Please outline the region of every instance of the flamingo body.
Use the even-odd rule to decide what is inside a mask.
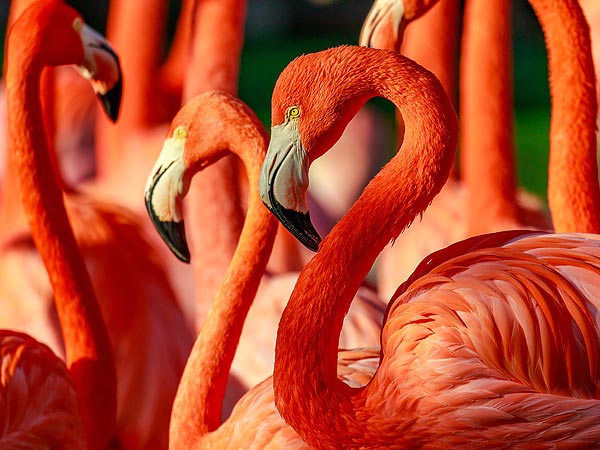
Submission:
[[[61,442],[61,448],[73,450],[86,448],[83,428],[79,414],[78,398],[73,382],[63,361],[56,357],[48,347],[27,335],[12,331],[0,330],[0,421],[2,428],[0,435],[0,447],[7,449],[38,449],[42,450],[56,448],[52,443]]]
[[[400,288],[389,306],[381,337],[381,363],[368,385],[353,389],[335,379],[336,347],[344,316],[361,281],[386,243],[400,234],[432,201],[448,178],[458,138],[458,123],[450,101],[439,82],[426,70],[395,52],[354,47],[340,47],[297,58],[282,72],[274,88],[272,103],[272,136],[261,176],[261,195],[264,202],[296,236],[318,245],[318,252],[302,271],[281,319],[277,339],[273,382],[276,405],[282,416],[312,448],[398,449],[403,448],[592,448],[600,445],[598,381],[600,339],[598,308],[600,267],[600,237],[590,234],[546,234],[520,230],[475,236],[428,256]],[[301,195],[307,189],[306,174],[310,161],[328,150],[350,118],[368,98],[378,95],[393,101],[406,123],[406,135],[397,155],[374,177],[354,205],[321,243],[316,242]]]
[[[15,133],[14,145],[21,144],[19,156],[33,149],[44,170],[45,182],[59,191],[51,207],[42,207],[40,198],[49,198],[47,185],[42,191],[30,183],[35,179],[31,166],[18,166],[24,201],[32,228],[31,233],[17,235],[3,245],[3,265],[19,262],[19,271],[13,266],[2,289],[7,297],[1,308],[13,308],[2,320],[12,319],[17,323],[37,338],[48,340],[56,352],[71,361],[69,338],[81,344],[85,325],[70,304],[65,304],[69,313],[76,316],[70,326],[57,327],[56,314],[60,317],[60,305],[56,298],[77,298],[70,291],[79,278],[88,279],[85,263],[67,265],[58,257],[60,251],[46,248],[56,241],[46,228],[40,238],[40,222],[49,217],[48,210],[53,214],[66,213],[64,203],[66,199],[69,221],[75,232],[61,222],[62,232],[71,237],[69,251],[80,259],[82,252],[92,277],[86,294],[95,289],[99,294],[99,322],[109,322],[106,346],[114,345],[118,379],[118,431],[105,431],[113,444],[131,448],[166,448],[170,407],[192,340],[161,263],[143,235],[139,221],[133,214],[90,195],[68,189],[64,197],[52,168],[51,148],[45,143],[43,118],[36,90],[43,65],[78,63],[89,57],[72,36],[84,26],[77,14],[61,2],[38,2],[24,13],[12,29],[8,55],[9,75],[9,99],[13,105],[9,119],[22,134]],[[103,40],[90,47],[108,54],[93,60],[100,73],[113,83],[118,78],[110,71],[103,72],[105,58],[118,66],[115,53]],[[80,393],[110,399],[109,393],[94,389],[94,384],[79,373],[85,365],[75,363]],[[63,47],[56,46],[57,39],[47,39],[51,32],[70,38]],[[27,286],[24,291],[36,299],[25,305],[18,283]],[[34,250],[33,241],[50,276],[46,275]],[[101,439],[89,438],[94,446],[102,446]],[[92,376],[101,378],[102,372],[90,370]],[[57,314],[52,307],[53,299],[57,305]],[[67,247],[59,241],[58,249]],[[28,134],[33,130],[35,139]]]
[[[306,446],[281,419],[274,406],[271,380],[253,388],[239,400],[227,421],[221,424],[221,418],[227,381],[235,354],[250,353],[242,357],[244,381],[264,378],[265,366],[272,365],[275,330],[272,315],[282,308],[296,276],[265,277],[265,270],[275,238],[278,222],[262,205],[257,190],[260,169],[267,146],[267,138],[264,129],[252,111],[233,95],[218,91],[209,91],[192,98],[175,117],[159,158],[148,180],[145,197],[148,212],[160,235],[179,258],[185,260],[189,258],[181,204],[191,177],[230,152],[238,156],[245,167],[249,182],[247,214],[236,250],[188,359],[173,407],[170,432],[171,448],[293,448]],[[340,375],[357,383],[369,378],[372,357],[378,359],[379,351],[366,351],[358,358],[354,355],[340,365]],[[370,303],[358,302],[353,314],[352,332],[376,319],[378,328],[383,311],[377,298]],[[251,335],[244,347],[238,347],[249,330]],[[271,288],[256,298],[259,286]],[[362,342],[371,338],[375,343],[377,333],[370,333]],[[251,321],[245,321],[250,311]]]
[[[92,280],[104,319],[109,323],[108,333],[115,352],[115,363],[119,381],[117,388],[117,407],[118,440],[124,448],[166,448],[171,404],[192,342],[192,336],[183,315],[176,304],[174,294],[158,256],[148,251],[149,243],[140,232],[135,216],[126,214],[122,208],[79,194],[72,193],[66,197],[69,218]],[[0,305],[0,327],[18,327],[48,345],[58,355],[64,355],[64,347],[52,301],[54,293],[42,262],[29,234],[15,235],[13,240],[5,245],[0,262],[2,283],[0,291],[4,300]]]

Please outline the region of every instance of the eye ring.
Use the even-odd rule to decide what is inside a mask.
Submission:
[[[291,118],[296,118],[300,116],[300,108],[297,106],[291,106],[288,110],[288,117]]]
[[[184,127],[182,126],[180,126],[176,128],[173,133],[173,137],[180,139],[184,139],[187,138],[188,134],[188,130]]]

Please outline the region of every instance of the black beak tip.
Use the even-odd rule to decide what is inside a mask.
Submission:
[[[272,208],[268,207],[271,211],[288,230],[306,247],[316,253],[321,242],[321,238],[312,224],[309,213],[302,213],[282,207],[279,203],[273,202],[274,207]]]
[[[102,95],[98,93],[98,96],[103,106],[105,112],[109,118],[113,123],[117,121],[119,114],[122,95],[122,80],[119,75],[119,79],[115,85],[107,93]]]
[[[191,260],[189,249],[186,238],[184,222],[162,221],[157,217],[153,210],[150,199],[146,197],[146,208],[155,228],[163,240],[175,256],[181,261],[189,264]]]

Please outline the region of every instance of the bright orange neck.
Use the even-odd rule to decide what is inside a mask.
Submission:
[[[91,448],[105,448],[114,431],[116,410],[116,379],[112,353],[106,330],[85,265],[69,224],[63,201],[63,193],[54,171],[47,169],[53,167],[44,131],[43,115],[40,100],[40,79],[43,67],[44,46],[51,41],[38,20],[51,8],[41,7],[13,27],[8,44],[8,67],[7,74],[10,145],[13,162],[19,175],[23,195],[22,200],[30,224],[32,236],[47,270],[54,292],[54,298],[64,339],[68,366],[78,392],[82,417]]]
[[[577,232],[600,233],[600,188],[598,184],[596,133],[597,103],[593,62],[591,52],[589,27],[576,0],[557,1],[549,0],[530,0],[544,33],[548,55],[550,90],[552,105],[550,132],[550,151],[548,197],[555,232]]]
[[[218,287],[233,256],[240,234],[243,221],[243,212],[240,205],[240,172],[235,160],[230,157],[226,157],[203,172],[203,176],[193,181],[187,197],[187,222],[194,232],[189,239],[196,290],[197,324],[201,325],[207,307],[214,298]],[[241,51],[243,44],[246,0],[197,0],[194,12],[194,26],[192,44],[192,57],[187,69],[184,90],[184,100],[204,92],[216,89],[237,95]]]
[[[217,114],[217,110],[223,111],[229,108],[223,104],[210,107],[210,116],[219,116],[219,122],[228,124],[218,131],[220,143],[213,148],[223,149],[228,148],[240,156],[246,168],[250,185],[249,192],[248,212],[234,256],[222,281],[186,365],[173,406],[170,433],[170,444],[173,449],[188,449],[220,425],[222,403],[231,366],[247,314],[265,270],[272,248],[277,228],[277,221],[263,205],[258,192],[260,168],[267,146],[267,136],[257,118],[252,122],[233,117],[231,113]],[[211,132],[207,131],[203,137],[205,146]],[[195,123],[203,123],[198,117]]]
[[[458,48],[460,25],[460,0],[440,0],[424,15],[414,20],[408,25],[404,34],[401,50],[402,54],[412,59],[436,75],[441,82],[454,104],[457,105]],[[454,166],[451,175],[454,179],[457,175]],[[398,139],[400,143],[402,130],[399,129]],[[400,128],[400,120],[396,120]]]
[[[510,0],[471,0],[466,3],[464,13],[460,73],[461,152],[460,157],[461,176],[468,188],[468,230],[471,235],[494,231],[518,224],[515,190],[516,184],[514,158],[512,53],[511,4]]]
[[[337,350],[343,319],[357,290],[381,250],[424,210],[446,182],[456,149],[458,124],[452,105],[437,79],[413,62],[395,53],[359,47],[339,47],[294,61],[297,67],[304,61],[313,61],[311,70],[302,67],[293,79],[298,81],[293,87],[302,92],[303,86],[326,82],[334,102],[342,102],[348,110],[357,110],[362,102],[373,96],[382,96],[394,102],[406,124],[405,138],[397,154],[366,187],[362,195],[322,242],[317,253],[301,273],[280,322],[277,337],[274,382],[276,405],[282,416],[311,447],[354,448],[361,447],[359,439],[350,432],[360,430],[360,417],[377,416],[381,411],[367,410],[360,390],[353,390],[337,379]],[[329,66],[327,61],[335,61],[335,68]]]

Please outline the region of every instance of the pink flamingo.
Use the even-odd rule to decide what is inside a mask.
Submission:
[[[118,388],[117,435],[114,441],[127,448],[165,448],[167,444],[170,409],[185,362],[193,341],[158,256],[151,250],[135,216],[124,210],[101,200],[67,188],[66,200],[71,224],[90,272],[104,318],[109,325],[108,332],[115,349],[115,363],[119,380]],[[3,274],[2,293],[6,301],[2,303],[1,323],[5,327],[18,326],[51,346],[58,355],[64,352],[51,305],[53,296],[51,283],[39,261],[31,237],[27,234],[17,234],[3,244],[0,263],[7,272]],[[28,32],[22,36],[23,26],[12,34],[25,42],[8,54],[8,64],[13,57],[18,65],[41,40],[48,40],[45,34]],[[29,19],[42,21],[29,23],[32,30],[43,30],[47,21],[42,14],[30,15]],[[25,77],[24,72],[20,82],[31,88],[37,80]],[[112,52],[105,40],[98,37],[97,45]],[[45,1],[44,8],[51,8],[50,2]],[[52,151],[46,158],[53,162]],[[13,109],[10,114],[17,114],[18,110]],[[24,293],[28,296],[24,302]]]
[[[185,199],[186,209],[185,214],[189,227],[194,232],[189,234],[190,251],[177,255],[185,261],[190,257],[194,270],[196,325],[200,328],[221,284],[237,246],[244,217],[241,201],[247,188],[241,188],[237,160],[229,155],[204,170],[202,176],[190,181],[190,189]],[[192,49],[184,91],[184,98],[188,99],[205,91],[217,89],[235,95],[237,91],[237,82],[241,49],[243,42],[243,25],[246,5],[245,1],[231,0],[227,2],[215,2],[197,1],[194,12],[194,31]],[[250,311],[231,371],[239,383],[231,383],[224,409],[226,413],[242,393],[272,373],[276,326],[296,279],[297,271],[280,275],[265,274],[253,307]],[[364,287],[360,293],[360,299],[349,318],[350,325],[342,340],[341,346],[363,346],[376,345],[384,306],[373,292]],[[284,239],[283,245],[289,244],[292,252],[297,251],[298,243],[290,236]],[[284,267],[289,261],[289,255],[283,255]],[[302,261],[298,258],[295,262],[299,265]]]
[[[146,203],[149,214],[159,232],[171,249],[182,258],[188,255],[181,205],[192,177],[230,152],[238,156],[243,163],[249,182],[247,213],[238,244],[226,274],[216,294],[187,363],[173,407],[170,434],[170,448],[307,448],[296,434],[288,428],[274,408],[270,379],[250,391],[237,403],[230,418],[221,425],[222,408],[229,373],[247,313],[261,283],[277,230],[277,221],[263,206],[257,189],[260,170],[267,146],[267,136],[259,120],[249,108],[233,95],[217,91],[209,91],[193,98],[183,106],[174,119],[161,153],[149,178],[146,190]],[[378,351],[364,351],[361,356],[343,354],[339,370],[341,379],[361,385],[372,373],[379,356]]]
[[[46,347],[21,334],[9,335],[3,332],[3,373],[13,378],[3,379],[3,403],[8,409],[3,417],[4,431],[3,442],[10,447],[28,444],[38,448],[82,448],[85,441],[87,448],[106,449],[115,432],[116,402],[116,378],[111,346],[98,304],[64,207],[62,190],[52,170],[53,163],[43,129],[43,116],[40,98],[40,77],[45,66],[76,64],[91,82],[96,92],[104,98],[107,111],[115,119],[118,112],[118,96],[111,94],[120,77],[116,55],[102,38],[85,24],[75,10],[61,3],[46,0],[38,2],[23,12],[12,28],[7,41],[7,74],[10,144],[24,194],[22,198],[34,240],[51,280],[57,312],[65,342],[67,365],[76,390],[84,432],[82,436],[77,410],[62,367]],[[42,374],[49,374],[48,380],[40,379]],[[14,426],[26,427],[17,433]],[[65,395],[59,402],[56,394]],[[40,421],[34,424],[34,416]],[[62,425],[56,417],[62,417]]]
[[[513,230],[467,239],[429,256],[400,288],[390,304],[381,337],[382,360],[371,382],[356,390],[335,380],[337,343],[344,315],[356,290],[380,251],[425,209],[444,184],[450,172],[458,137],[457,117],[440,83],[429,72],[395,52],[358,47],[340,47],[296,58],[281,74],[272,93],[272,138],[261,175],[261,196],[268,207],[302,239],[315,246],[319,244],[307,218],[304,197],[309,163],[329,149],[351,117],[368,98],[384,95],[398,107],[406,124],[404,141],[396,156],[372,180],[359,199],[325,239],[300,276],[279,325],[273,381],[276,405],[282,416],[312,448],[500,448],[562,446],[589,448],[600,445],[598,385],[599,373],[600,240],[596,234],[547,234]]]
[[[526,193],[516,191],[514,176],[512,120],[512,76],[508,70],[510,58],[510,6],[508,2],[495,1],[482,2],[466,2],[461,63],[461,173],[464,179],[463,185],[449,184],[424,216],[424,231],[428,236],[427,240],[417,238],[419,227],[403,235],[382,258],[380,284],[382,295],[390,295],[400,281],[408,275],[418,260],[434,249],[474,234],[509,228],[528,228],[549,229],[550,225],[539,200]],[[599,206],[579,204],[583,202],[595,202],[596,188],[576,181],[591,175],[593,167],[580,164],[580,154],[595,151],[595,141],[590,140],[595,126],[590,122],[590,111],[595,108],[586,98],[588,81],[592,75],[587,57],[582,59],[578,55],[589,55],[589,38],[585,37],[586,27],[578,6],[566,10],[559,5],[550,6],[533,3],[546,37],[550,66],[552,108],[548,196],[550,203],[554,203],[552,218],[555,230],[559,232],[596,232],[600,229],[594,218],[582,214],[585,207],[589,211]],[[440,219],[453,218],[457,226],[442,228]],[[416,259],[402,264],[402,255],[412,251]],[[567,168],[573,165],[583,172],[573,177]],[[434,245],[421,250],[413,244],[418,239],[423,246]]]

